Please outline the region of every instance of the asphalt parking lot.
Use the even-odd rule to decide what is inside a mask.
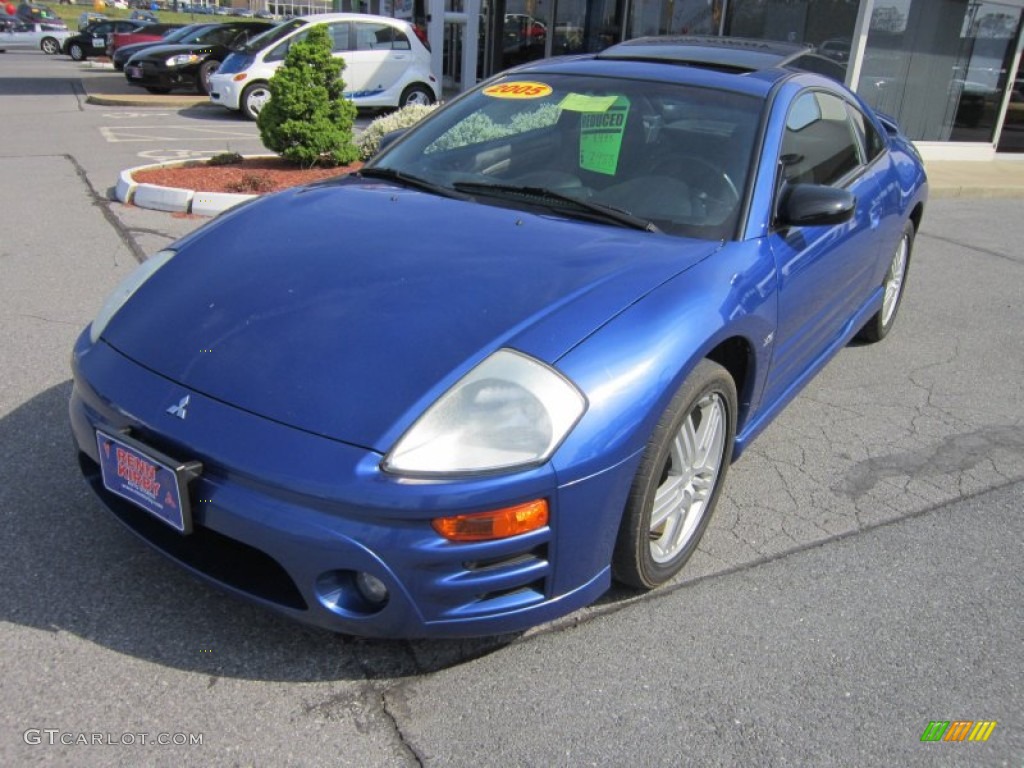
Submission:
[[[101,508],[79,478],[66,422],[70,345],[116,282],[140,259],[200,225],[203,220],[120,206],[107,196],[119,170],[165,153],[196,157],[229,146],[246,153],[260,148],[253,124],[205,108],[117,107],[87,104],[85,82],[101,76],[61,57],[10,53],[0,56],[0,516],[0,677],[0,765],[400,766],[697,765],[1021,765],[1024,759],[1021,641],[1024,478],[1024,222],[1020,199],[935,199],[925,213],[898,327],[883,344],[846,348],[737,463],[702,547],[675,585],[643,597],[618,589],[584,611],[518,636],[452,642],[379,642],[336,636],[290,624],[206,587],[140,544]],[[931,721],[996,721],[987,743],[924,743],[920,738]]]

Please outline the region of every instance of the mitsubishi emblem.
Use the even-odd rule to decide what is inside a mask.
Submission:
[[[190,395],[186,395],[175,405],[173,405],[166,410],[166,413],[184,420],[187,415],[187,410],[190,400]]]

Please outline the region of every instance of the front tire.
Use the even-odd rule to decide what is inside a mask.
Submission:
[[[903,297],[913,244],[916,232],[913,222],[908,220],[905,224],[902,235],[895,248],[883,282],[884,291],[882,308],[871,318],[859,332],[857,338],[868,343],[875,343],[885,338],[894,326],[897,314]]]
[[[77,43],[73,43],[68,50],[68,54],[73,61],[83,61],[85,58],[85,52],[83,47]]]
[[[202,95],[209,95],[210,91],[210,79],[220,66],[220,62],[215,60],[211,60],[203,62],[199,69],[196,82],[197,92]]]
[[[412,84],[405,89],[402,94],[399,101],[399,109],[411,105],[418,105],[427,106],[433,104],[435,100],[434,94],[431,89],[424,85],[420,84]]]
[[[44,54],[49,55],[54,55],[60,52],[60,45],[56,39],[47,37],[42,40],[40,44],[40,47]]]
[[[727,369],[709,360],[702,360],[680,388],[661,417],[647,445],[631,490],[620,528],[613,557],[613,575],[620,582],[639,589],[651,589],[668,581],[679,572],[696,549],[712,515],[732,457],[737,411],[736,385]]]
[[[251,120],[257,120],[259,114],[270,98],[270,91],[269,86],[265,83],[255,83],[248,86],[243,92],[240,100],[242,113]]]

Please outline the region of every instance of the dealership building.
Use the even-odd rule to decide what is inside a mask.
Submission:
[[[442,72],[446,89],[458,91],[511,66],[544,57],[598,51],[620,41],[641,36],[665,34],[725,35],[806,43],[845,67],[846,83],[873,107],[895,117],[928,158],[989,160],[998,157],[1024,157],[1024,71],[1020,71],[1024,0],[630,0],[333,0],[330,8],[306,2],[299,12],[325,10],[358,11],[404,18],[426,26],[436,72]]]

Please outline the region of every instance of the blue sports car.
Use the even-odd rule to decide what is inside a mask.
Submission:
[[[642,590],[675,577],[696,548],[715,508],[729,466],[828,360],[854,337],[877,341],[893,328],[928,190],[920,157],[894,123],[875,114],[799,46],[727,39],[651,38],[620,44],[597,54],[536,62],[502,74],[445,106],[393,141],[358,174],[277,194],[237,207],[147,260],[118,287],[76,343],[70,415],[83,474],[112,513],[154,547],[217,585],[302,621],[356,635],[399,637],[472,636],[521,630],[591,603],[616,580]]]

